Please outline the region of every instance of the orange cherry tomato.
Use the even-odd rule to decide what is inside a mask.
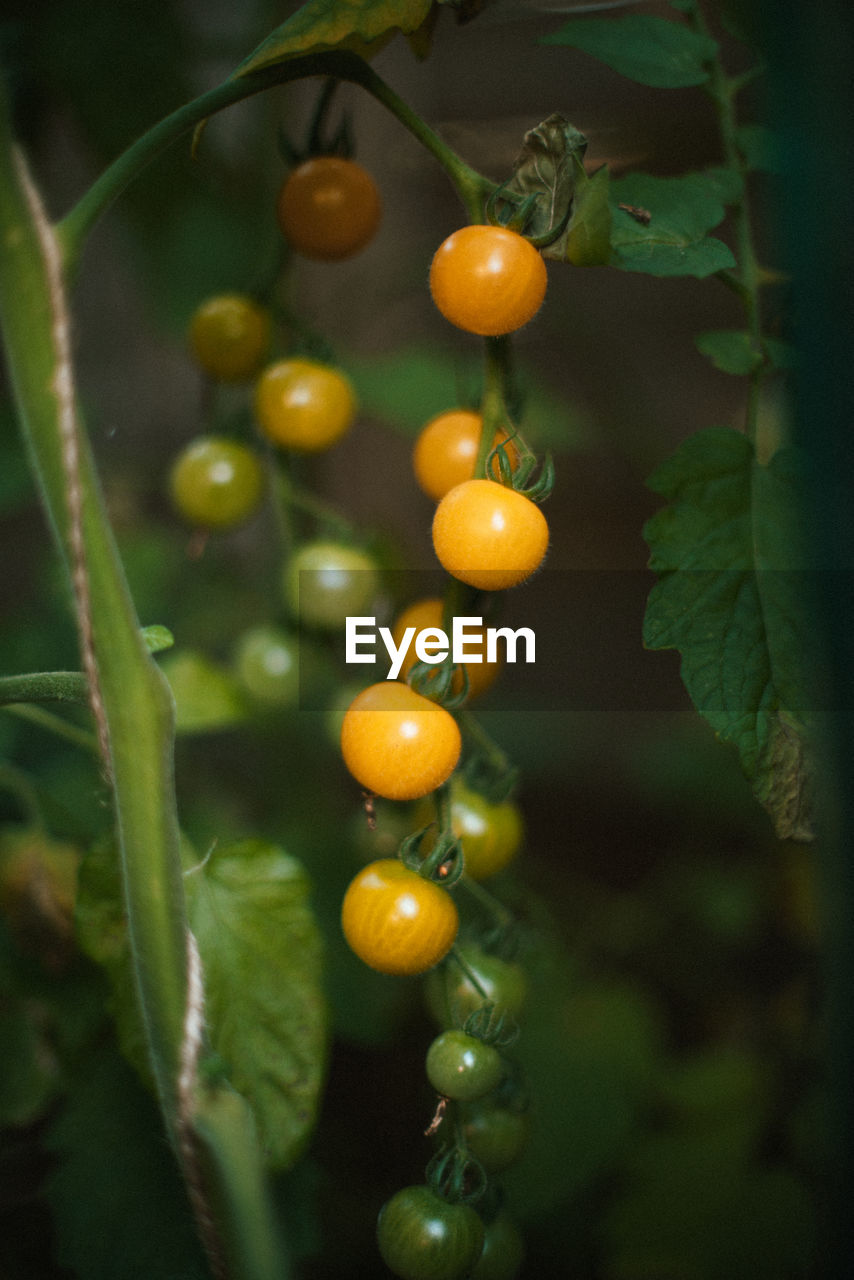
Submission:
[[[539,507],[527,497],[491,480],[474,479],[455,486],[437,505],[432,528],[434,548],[439,561],[449,573],[472,586],[487,590],[503,590],[523,582],[538,568],[545,556],[549,537],[548,525]]]
[[[507,228],[477,224],[460,228],[445,240],[434,255],[430,272],[430,289],[437,308],[454,325],[469,332],[484,336],[496,336],[516,331],[531,320],[543,302],[547,286],[547,272],[542,256],[529,240]]]
[[[461,750],[461,735],[454,717],[446,710],[401,682],[383,681],[370,686],[357,695],[344,715],[341,732],[341,746],[345,764],[364,789],[393,800],[411,800],[424,796],[446,781],[456,766]]]
[[[453,409],[437,415],[426,424],[417,438],[413,452],[413,467],[417,483],[427,496],[438,501],[452,488],[466,480],[473,478],[482,429],[482,415],[474,411],[465,409]],[[512,468],[518,461],[518,454],[511,441],[505,446]],[[497,431],[493,437],[492,448],[508,438],[505,432]],[[498,479],[500,475],[496,462],[493,462],[493,478]]]
[[[294,169],[283,182],[277,201],[277,218],[284,236],[297,252],[310,259],[321,261],[335,261],[348,258],[363,248],[374,236],[381,220],[382,208],[379,193],[371,175],[355,161],[341,157],[326,155],[311,158]]]
[[[455,940],[459,925],[458,913],[453,899],[445,888],[409,869],[399,859],[389,858],[371,862],[357,874],[346,891],[342,905],[342,928],[349,947],[371,968],[387,974],[410,975],[423,973],[432,968],[447,954]]]
[[[418,660],[415,645],[418,634],[429,628],[443,629],[443,602],[437,596],[414,602],[401,613],[393,625],[392,634],[395,645],[399,648],[408,627],[416,627],[416,632],[401,666],[400,679],[404,678]],[[491,686],[501,670],[501,661],[485,662],[485,633],[481,642],[467,640],[466,647],[470,650],[479,650],[484,657],[482,663],[468,662],[463,664],[468,680],[468,698],[474,698]],[[451,682],[452,693],[460,692],[463,682],[458,671]],[[467,635],[475,631],[473,627],[467,629]]]

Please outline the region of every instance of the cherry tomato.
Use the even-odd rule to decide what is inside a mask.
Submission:
[[[382,1258],[393,1274],[403,1280],[462,1280],[469,1275],[483,1249],[484,1227],[476,1211],[468,1205],[447,1203],[426,1186],[411,1186],[398,1191],[381,1209],[377,1225],[377,1241]]]
[[[499,1214],[493,1221],[486,1226],[483,1250],[474,1268],[469,1274],[469,1280],[515,1280],[524,1260],[524,1244],[522,1236],[516,1224],[503,1214]]]
[[[345,435],[353,423],[357,406],[355,392],[348,378],[338,369],[307,359],[293,358],[278,361],[268,366],[261,375],[256,386],[254,404],[256,420],[263,435],[279,447],[305,453],[321,452],[329,448]]]
[[[366,790],[392,800],[411,800],[426,795],[447,780],[457,764],[461,749],[461,735],[454,717],[445,709],[400,682],[384,681],[369,686],[356,696],[344,716],[341,734],[341,746],[345,764],[351,773]]]
[[[418,634],[427,628],[443,629],[443,602],[437,597],[415,601],[402,612],[393,625],[392,634],[394,642],[397,646],[401,644],[407,627],[416,627],[416,633],[411,642],[401,668],[401,679],[405,677],[418,660],[415,646]],[[463,663],[468,681],[468,697],[473,698],[491,686],[501,669],[501,661],[489,662],[483,661],[479,663],[471,662]],[[485,655],[485,636],[480,643],[476,640],[466,642],[467,650],[478,651]],[[461,674],[456,672],[452,681],[452,692],[460,692],[463,683]],[[477,628],[469,627],[466,634],[473,634]]]
[[[469,225],[454,232],[442,243],[434,256],[430,271],[430,289],[437,308],[454,325],[469,332],[484,336],[495,336],[514,332],[530,321],[539,309],[544,299],[547,285],[547,271],[542,257],[530,242],[514,231],[501,227],[485,225]]]
[[[497,1009],[515,1018],[519,1015],[526,999],[527,985],[524,972],[519,965],[488,953],[474,943],[461,943],[457,949],[460,956],[477,981],[480,991],[473,984],[460,967],[451,961],[440,970],[430,974],[425,983],[425,995],[428,1007],[438,1024],[446,1028],[463,1025],[469,1015],[489,1002],[494,1003]]]
[[[517,853],[523,833],[522,819],[517,807],[511,800],[494,804],[480,793],[470,789],[457,776],[451,780],[450,803],[451,830],[460,841],[463,854],[465,872],[475,880],[484,880],[504,869]],[[426,854],[432,846],[429,831],[422,842],[421,851]],[[432,819],[424,812],[424,825]]]
[[[441,413],[427,423],[418,436],[413,451],[413,467],[417,483],[427,496],[438,501],[452,488],[466,480],[473,478],[482,428],[482,415],[471,410],[457,409]],[[516,466],[519,454],[509,441],[506,447],[511,466]],[[493,447],[507,438],[506,432],[496,431],[493,440]],[[495,460],[492,469],[493,478],[499,479],[500,473]]]
[[[251,449],[239,442],[219,437],[205,436],[192,441],[178,456],[170,472],[169,487],[175,507],[189,524],[212,530],[226,530],[243,523],[254,514],[262,499],[264,480],[261,463]]]
[[[352,950],[368,966],[380,972],[400,976],[421,974],[435,966],[447,953],[454,942],[459,925],[456,905],[446,889],[409,869],[397,858],[378,859],[364,867],[351,882],[343,899],[341,921],[345,937]]]
[[[237,676],[248,693],[260,703],[275,706],[285,706],[295,704],[299,698],[300,680],[299,648],[297,638],[278,628],[268,625],[260,625],[243,633],[238,639],[234,659]]]
[[[461,1030],[450,1029],[435,1038],[429,1047],[426,1058],[426,1075],[432,1086],[440,1094],[457,1101],[473,1101],[492,1091],[500,1081],[503,1071],[502,1058],[495,1048]]]
[[[371,174],[353,160],[334,156],[316,156],[302,163],[289,174],[281,187],[277,202],[277,216],[282,233],[295,250],[309,259],[331,261],[346,259],[361,250],[375,235],[381,219],[382,208],[379,193]]]
[[[463,1122],[463,1133],[467,1147],[479,1161],[487,1174],[500,1174],[518,1161],[527,1143],[531,1122],[526,1114],[503,1107],[488,1100],[478,1102],[467,1108]]]
[[[359,616],[368,613],[379,586],[377,567],[373,558],[363,551],[335,541],[319,540],[304,545],[287,561],[284,577],[284,594],[289,607],[304,625],[320,629],[333,630],[344,627],[348,616]]]
[[[210,298],[197,309],[190,322],[189,333],[190,346],[199,365],[214,380],[227,382],[242,381],[252,376],[260,365],[269,347],[271,322],[269,312],[250,298],[239,294],[224,294]]]
[[[453,576],[470,585],[485,590],[503,590],[523,582],[538,568],[545,556],[549,537],[548,525],[539,507],[527,497],[491,480],[477,479],[467,481],[450,490],[437,506],[432,527],[434,548],[441,565]]]

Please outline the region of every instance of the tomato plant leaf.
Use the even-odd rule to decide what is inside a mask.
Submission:
[[[682,678],[697,709],[723,741],[733,743],[756,796],[768,812],[780,838],[812,839],[811,801],[812,783],[807,728],[811,716],[805,670],[807,626],[802,590],[806,565],[801,548],[799,497],[804,482],[800,457],[792,450],[778,450],[766,466],[760,465],[747,438],[732,430],[713,427],[687,440],[654,474],[649,485],[670,502],[646,524],[644,534],[651,550],[650,566],[660,576],[649,597],[644,625],[644,644],[651,649],[677,648],[682,654]]]
[[[376,53],[398,30],[411,37],[428,20],[433,0],[308,0],[281,24],[236,70],[235,75],[244,75],[297,56],[338,48],[346,48],[366,57]]]
[[[695,343],[699,351],[710,359],[713,365],[720,371],[736,375],[745,375],[750,373],[761,364],[762,356],[752,345],[750,334],[745,331],[725,330],[708,332],[695,336]]]
[[[565,241],[565,259],[576,266],[595,266],[607,264],[610,260],[612,219],[610,200],[610,175],[606,166],[600,167],[595,173],[588,175],[578,161],[580,172],[577,176],[574,203]],[[543,256],[551,256],[547,248]]]
[[[217,848],[186,879],[189,918],[203,961],[207,1018],[213,1051],[224,1061],[229,1080],[252,1106],[266,1158],[272,1168],[285,1168],[294,1162],[313,1125],[325,1064],[326,1010],[321,988],[321,940],[309,903],[309,882],[301,864],[277,846],[258,840]]]
[[[741,188],[740,176],[728,169],[711,169],[671,178],[661,178],[639,173],[627,175],[610,183],[613,222],[611,240],[613,252],[611,265],[658,276],[690,275],[701,278],[736,265],[729,246],[706,234],[724,219],[727,204],[738,198]]]
[[[743,124],[736,130],[736,142],[749,168],[780,175],[784,172],[784,165],[781,146],[779,137],[771,130],[764,126],[755,124]]]
[[[188,845],[184,851],[188,917],[201,954],[210,1048],[224,1064],[229,1081],[251,1105],[270,1166],[280,1169],[293,1162],[313,1123],[325,1060],[326,1013],[320,983],[320,936],[308,902],[308,880],[300,863],[277,846],[252,840],[215,849],[200,862]],[[80,946],[107,971],[112,995],[111,1004],[122,1050],[145,1082],[151,1084],[144,1038],[135,999],[126,921],[122,907],[117,853],[111,841],[92,848],[81,868],[76,921]]]
[[[588,18],[574,18],[558,31],[542,38],[541,43],[575,47],[595,57],[623,76],[649,86],[670,88],[700,85],[708,80],[708,64],[715,56],[718,47],[715,41],[678,22],[644,15],[629,15],[616,20]]]
[[[500,190],[501,196],[512,195],[516,204],[527,209],[524,225],[525,234],[533,238],[548,236],[567,224],[574,199],[578,176],[584,177],[582,161],[587,145],[586,137],[562,116],[555,113],[524,135],[522,149],[515,163],[513,175]],[[565,242],[565,231],[551,243],[551,257],[564,258],[564,252],[559,246]]]
[[[60,1261],[88,1280],[175,1280],[203,1280],[210,1275],[187,1205],[186,1196],[154,1102],[113,1047],[106,1046],[84,1059],[71,1087],[65,1106],[54,1122],[47,1141],[57,1160],[47,1182],[47,1196],[53,1213]]]
[[[161,662],[161,668],[169,683],[175,700],[176,728],[178,733],[197,733],[229,729],[246,719],[247,710],[239,684],[227,669],[213,662],[203,655],[192,651],[183,651],[179,653],[171,653]]]

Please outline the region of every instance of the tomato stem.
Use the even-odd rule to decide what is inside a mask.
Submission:
[[[332,77],[359,85],[385,107],[431,153],[452,181],[472,222],[482,222],[484,202],[493,184],[465,163],[361,57],[342,49],[294,58],[241,75],[232,76],[222,84],[190,101],[157,123],[110,164],[56,228],[67,272],[73,270],[89,231],[119,195],[163,149],[219,111],[275,86],[315,76]]]

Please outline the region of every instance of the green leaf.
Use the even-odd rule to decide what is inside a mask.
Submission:
[[[561,260],[565,258],[566,225],[573,207],[577,181],[585,179],[582,160],[587,146],[587,138],[562,116],[555,113],[524,134],[522,151],[515,163],[513,175],[500,189],[500,197],[518,208],[520,221],[508,223],[533,239],[552,237],[548,255]]]
[[[603,166],[591,175],[587,175],[579,161],[574,203],[565,243],[565,259],[576,266],[592,266],[605,265],[610,261],[612,220],[610,201],[610,176],[607,167]],[[546,248],[543,256],[551,256]]]
[[[321,987],[321,941],[309,903],[309,885],[303,866],[280,848],[258,839],[215,849],[202,865],[186,877],[189,916],[203,962],[207,1018],[213,1050],[223,1061],[230,1082],[252,1105],[267,1162],[274,1168],[285,1168],[294,1163],[313,1126],[325,1066],[326,1010]]]
[[[692,86],[705,83],[708,78],[708,63],[714,59],[718,48],[715,41],[678,22],[642,15],[631,15],[614,20],[589,18],[573,19],[557,32],[543,38],[542,43],[575,47],[597,58],[623,76],[650,86],[668,88]]]
[[[285,1168],[294,1162],[313,1125],[324,1071],[327,1017],[321,982],[321,939],[308,901],[309,885],[301,864],[278,847],[258,839],[213,849],[200,863],[189,846],[185,847],[187,908],[190,926],[196,938],[202,963],[206,1021],[211,1052],[233,1086],[252,1107],[266,1159],[272,1168]],[[117,855],[112,844],[106,841],[88,854],[81,870],[77,912],[77,934],[83,950],[106,969],[112,992],[112,1007],[123,1052],[148,1084],[150,1076],[135,999],[125,916],[122,907]]]
[[[644,625],[644,643],[651,649],[678,648],[682,655],[682,678],[696,707],[723,741],[735,744],[745,772],[781,838],[811,839],[811,768],[806,727],[810,719],[810,696],[805,675],[809,633],[803,596],[804,569],[799,512],[803,480],[800,456],[787,449],[775,453],[767,466],[759,465],[749,440],[735,431],[714,427],[690,438],[653,476],[649,485],[671,503],[648,521],[644,533],[651,550],[650,566],[660,577],[649,598]]]
[[[750,373],[762,363],[762,353],[753,348],[750,335],[747,331],[724,330],[707,332],[696,336],[695,343],[701,353],[708,357],[716,368],[724,372],[736,375],[745,375]]]
[[[131,1070],[111,1047],[104,1047],[88,1059],[73,1084],[66,1104],[49,1134],[49,1144],[58,1160],[47,1181],[47,1196],[53,1213],[60,1261],[88,1280],[207,1280],[209,1274],[187,1206],[186,1196],[154,1102],[140,1086]]]
[[[232,728],[246,720],[247,709],[241,688],[236,678],[224,667],[193,651],[184,651],[170,655],[162,661],[161,668],[169,683],[175,700],[176,716],[176,730],[180,733],[195,733],[217,731]]]
[[[755,124],[744,124],[736,130],[736,142],[749,168],[777,175],[783,174],[785,168],[780,139],[767,127]]]
[[[432,0],[309,0],[287,19],[240,65],[235,74],[243,75],[297,56],[337,48],[349,49],[363,56],[372,56],[398,31],[412,36],[426,20],[432,6]]]
[[[171,648],[174,644],[174,637],[167,627],[159,624],[155,624],[143,628],[142,632],[144,641],[149,653],[157,653]]]
[[[613,266],[660,276],[690,275],[701,278],[736,265],[732,252],[724,243],[705,234],[724,220],[727,204],[738,198],[741,188],[739,176],[728,169],[715,169],[672,178],[660,178],[638,173],[611,182]]]

